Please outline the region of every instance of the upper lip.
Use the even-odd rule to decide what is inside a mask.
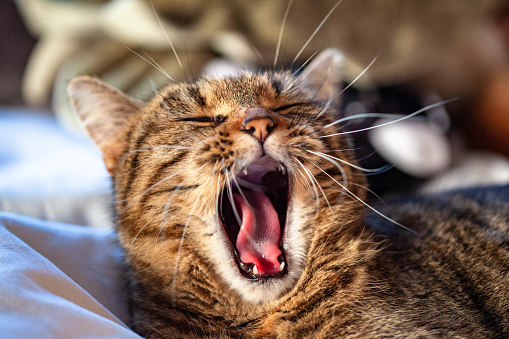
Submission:
[[[230,187],[225,187],[220,195],[219,210],[220,221],[223,226],[241,273],[247,278],[254,279],[261,279],[273,277],[280,277],[288,272],[282,242],[284,227],[287,219],[289,183],[287,172],[283,164],[270,157],[264,156],[257,159],[241,170],[237,176],[229,183]],[[252,221],[253,218],[261,221]]]

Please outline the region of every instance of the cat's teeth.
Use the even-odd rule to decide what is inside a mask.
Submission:
[[[282,164],[278,162],[278,171],[282,172],[283,175],[286,175],[286,168]]]
[[[284,267],[285,269],[285,262],[284,261],[280,263],[280,269],[279,270],[280,272],[283,271]]]
[[[247,167],[243,168],[243,172],[246,176],[247,174]]]
[[[256,266],[257,265],[254,265],[252,271],[252,272],[254,275],[258,275],[258,270]]]

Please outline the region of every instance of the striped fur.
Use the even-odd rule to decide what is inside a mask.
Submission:
[[[131,325],[138,333],[152,337],[311,337],[315,338],[346,337],[492,337],[508,335],[509,272],[507,204],[486,211],[472,199],[455,197],[454,207],[441,208],[432,202],[397,205],[384,211],[387,215],[417,231],[416,235],[373,217],[372,228],[364,223],[364,181],[344,136],[322,137],[339,131],[336,126],[326,127],[335,115],[334,107],[325,104],[337,91],[337,77],[326,80],[338,59],[329,51],[318,57],[299,77],[287,72],[243,73],[235,77],[222,79],[201,79],[194,83],[169,85],[142,105],[95,79],[84,77],[72,81],[69,88],[71,100],[86,128],[102,150],[113,179],[117,200],[117,231],[131,270],[130,293],[133,316]],[[282,278],[260,282],[247,280],[239,272],[217,213],[217,204],[222,190],[248,163],[265,153],[284,164],[290,177],[290,205],[283,238],[289,273]],[[263,146],[241,128],[246,109],[253,107],[270,111],[277,124]],[[339,161],[329,161],[319,154],[338,156]],[[348,181],[348,192],[340,186]]]

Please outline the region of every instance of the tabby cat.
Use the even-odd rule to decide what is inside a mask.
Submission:
[[[349,136],[342,131],[335,100],[339,92],[341,55],[332,49],[319,54],[299,75],[288,71],[243,72],[233,77],[200,79],[193,83],[172,83],[144,104],[92,77],[79,77],[69,84],[69,97],[86,130],[101,150],[116,191],[117,232],[130,268],[130,298],[133,330],[149,338],[208,337],[249,337],[312,338],[351,337],[467,337],[482,338],[509,337],[509,188],[482,191],[485,195],[462,192],[399,201],[381,209],[384,216],[372,213],[365,220],[365,178],[351,151]]]

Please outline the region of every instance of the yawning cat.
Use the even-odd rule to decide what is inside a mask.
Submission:
[[[339,92],[341,55],[332,49],[319,54],[299,75],[288,71],[243,72],[226,78],[201,78],[195,82],[170,84],[144,104],[92,77],[79,77],[69,84],[70,99],[82,123],[103,154],[106,166],[112,177],[116,195],[117,232],[129,265],[133,330],[150,337],[335,337],[505,337],[509,335],[509,214],[508,201],[487,198],[481,203],[466,193],[395,203],[382,212],[394,221],[376,215],[365,221],[365,181],[361,168],[356,164],[348,136],[341,128],[341,114],[336,110]]]

